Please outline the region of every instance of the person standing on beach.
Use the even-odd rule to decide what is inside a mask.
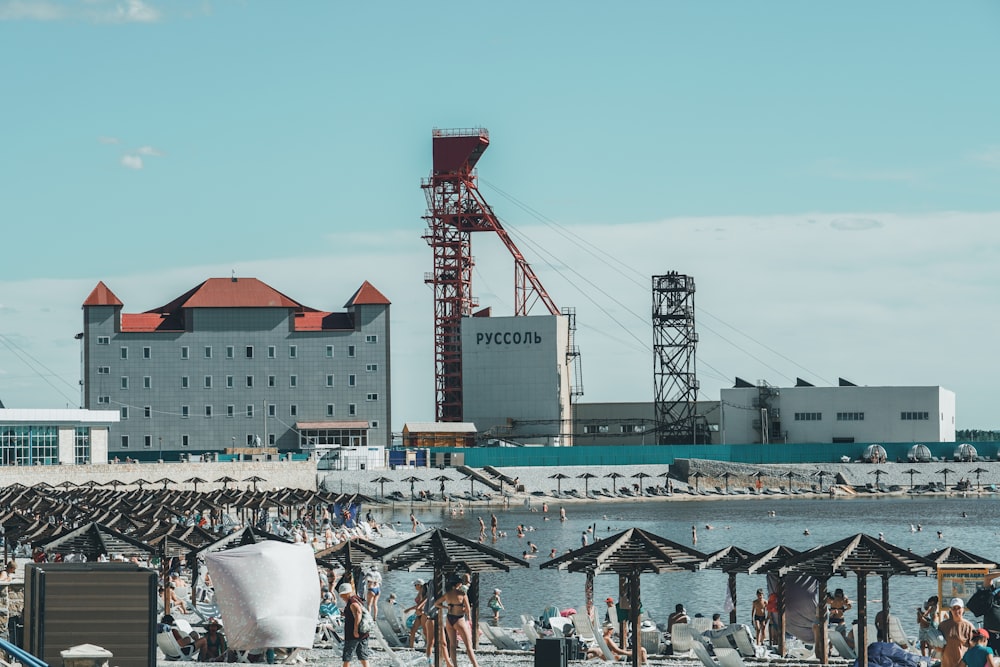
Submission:
[[[763,646],[767,637],[767,627],[768,623],[767,602],[762,589],[757,589],[755,598],[752,603],[752,619],[756,634],[756,643]]]
[[[356,595],[353,586],[349,584],[342,584],[338,590],[340,596],[345,603],[344,612],[344,639],[342,655],[343,667],[349,667],[353,656],[357,657],[363,667],[369,667],[369,659],[371,655],[369,644],[369,635],[360,633],[359,625],[364,605],[364,601]]]
[[[943,634],[946,643],[941,656],[941,667],[958,667],[964,653],[972,644],[972,638],[976,630],[975,626],[963,617],[965,609],[963,600],[957,597],[952,599],[949,606],[951,613],[950,617],[939,624],[939,630]]]
[[[412,532],[415,533],[417,532],[418,521],[414,513],[411,510],[410,519],[412,527]]]
[[[567,518],[566,516],[566,512],[564,507],[560,507],[559,513],[560,515],[560,521],[565,522]]]
[[[498,521],[495,513],[491,513],[491,521],[490,523],[491,535],[495,543],[497,536]]]
[[[691,532],[692,530],[692,543],[693,545],[697,545],[697,530],[695,525],[692,525]]]
[[[499,612],[504,609],[504,607],[500,598],[501,590],[502,589],[496,588],[488,602],[487,605],[493,612],[493,619],[494,623],[499,622]]]
[[[479,515],[478,519],[480,526],[480,532],[479,541],[481,542],[485,541],[486,531],[486,527],[483,518]]]

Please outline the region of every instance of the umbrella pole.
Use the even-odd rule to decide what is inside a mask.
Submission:
[[[778,590],[778,611],[779,615],[778,622],[778,651],[780,656],[786,656],[786,610],[785,587],[784,576],[779,576],[777,584]]]
[[[858,665],[861,667],[867,667],[868,663],[867,644],[868,646],[867,627],[867,597],[866,576],[866,572],[857,572],[858,609],[857,614],[857,628],[855,644],[855,651],[858,657]]]
[[[882,600],[883,629],[880,631],[880,635],[877,641],[890,642],[889,633],[889,625],[888,618],[890,606],[889,599],[889,574],[881,574]]]
[[[469,602],[472,612],[472,646],[478,646],[479,627],[480,574],[477,572],[472,574],[470,589],[467,594],[469,597]],[[466,645],[467,652],[472,649]]]
[[[737,598],[736,573],[734,572],[728,574],[728,586],[729,596],[732,604],[732,608],[730,611],[730,623],[735,624],[738,622],[737,617]]]
[[[817,626],[817,637],[815,647],[815,654],[820,664],[824,665],[829,664],[828,623],[828,608],[826,603],[826,599],[828,594],[828,578],[819,578],[818,583]]]
[[[640,574],[638,570],[633,570],[629,578],[630,620],[632,628],[631,661],[632,667],[639,667],[641,641],[639,617],[640,613]],[[623,646],[628,646],[626,633],[621,636]]]

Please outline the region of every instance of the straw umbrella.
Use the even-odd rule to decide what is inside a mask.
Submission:
[[[793,478],[798,477],[797,472],[789,471],[781,475],[788,478],[788,493],[791,494],[793,489],[791,487]]]
[[[203,479],[199,477],[195,476],[184,480],[184,483],[190,483],[194,485],[194,490],[197,494],[197,488],[198,484],[203,483],[207,483],[207,480]]]
[[[452,481],[452,478],[446,475],[442,474],[432,478],[433,481],[438,481],[440,484],[440,494],[443,500],[445,496],[445,481]]]
[[[640,609],[640,574],[645,573],[657,573],[691,571],[700,569],[708,558],[706,554],[637,528],[630,528],[623,532],[595,542],[548,561],[540,565],[540,569],[552,568],[572,572],[584,573],[587,577],[586,589],[590,596],[586,601],[588,608],[592,607],[593,576],[607,572],[617,574],[619,578],[619,590],[626,592],[621,599],[628,604],[629,620],[635,632],[635,645],[641,645],[638,632]],[[639,667],[640,650],[633,650],[630,662],[634,667]],[[626,628],[622,627],[622,638],[627,637]]]
[[[252,489],[255,493],[257,490],[257,483],[264,482],[268,481],[264,478],[255,475],[241,480],[244,482],[252,482]]]
[[[970,474],[975,474],[977,481],[977,488],[981,489],[980,475],[990,471],[981,467],[978,467],[970,472]]]
[[[625,476],[615,471],[613,471],[603,476],[606,478],[611,478],[613,481],[613,493],[617,495],[617,490],[616,481],[620,478]]]
[[[239,481],[229,476],[222,476],[222,477],[215,479],[213,483],[221,483],[224,490],[228,488],[228,483],[235,483]]]
[[[824,477],[828,474],[824,469],[820,469],[815,472],[811,475],[818,477],[819,481],[819,492],[822,493],[823,491],[823,481]]]
[[[699,471],[696,471],[690,475],[695,479],[695,492],[700,494],[699,483],[701,477],[706,476]]]
[[[725,471],[721,476],[723,477],[725,484],[725,489],[727,496],[730,492],[730,479],[734,474],[729,471]]]
[[[163,487],[162,485],[163,490],[166,490],[168,484],[173,483],[173,480],[169,478],[165,477],[155,481],[154,483],[162,483]]]
[[[375,479],[371,480],[371,483],[375,483],[380,485],[380,494],[383,499],[385,499],[384,488],[384,483],[391,483],[393,480],[384,476],[380,476]]]
[[[424,481],[423,479],[412,475],[401,480],[404,482],[409,482],[410,486],[411,495],[411,499],[413,499],[415,493],[414,488],[415,483]]]
[[[589,472],[585,472],[577,476],[578,479],[583,479],[585,482],[585,496],[589,496],[589,480],[599,477],[594,474]]]
[[[564,479],[568,479],[571,477],[560,472],[548,476],[549,479],[557,479],[557,492],[561,497],[561,481]]]
[[[903,471],[903,474],[907,474],[910,476],[911,486],[911,491],[914,487],[913,475],[917,474],[921,474],[921,471],[913,468]]]
[[[952,474],[956,472],[955,470],[946,467],[946,468],[936,471],[935,474],[942,474],[944,479],[944,485],[946,492],[948,488],[947,479],[948,474]]]
[[[644,479],[650,477],[651,475],[643,471],[640,471],[630,476],[639,480],[640,495],[645,495],[644,483]]]
[[[880,489],[880,480],[882,475],[886,475],[889,473],[882,469],[877,468],[867,473],[870,475],[874,475],[876,479],[876,489]]]

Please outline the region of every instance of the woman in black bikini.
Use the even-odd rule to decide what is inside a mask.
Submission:
[[[457,665],[457,638],[461,637],[473,667],[479,667],[474,651],[471,627],[466,617],[471,614],[467,593],[468,587],[459,577],[454,575],[448,578],[446,592],[435,601],[435,605],[446,611],[445,624],[445,630],[452,664]]]
[[[843,589],[837,588],[832,596],[828,596],[827,601],[829,612],[829,622],[831,625],[844,626],[845,622],[844,616],[846,611],[852,608],[852,603],[845,595]]]

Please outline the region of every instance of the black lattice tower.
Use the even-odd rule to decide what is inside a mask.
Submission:
[[[695,358],[697,335],[695,330],[694,281],[692,277],[673,272],[652,277],[654,350],[654,410],[658,444],[687,444],[696,442],[698,381],[696,377]]]

